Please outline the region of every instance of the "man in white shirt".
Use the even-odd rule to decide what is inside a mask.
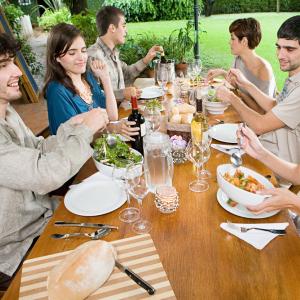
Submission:
[[[264,146],[276,155],[285,160],[296,163],[300,163],[300,66],[300,15],[289,18],[282,24],[277,33],[277,54],[281,70],[287,72],[289,76],[285,83],[283,90],[276,99],[270,97],[264,94],[244,77],[238,70],[234,69],[230,70],[232,80],[240,87],[245,88],[252,97],[262,109],[266,113],[260,114],[250,108],[237,96],[226,88],[222,87],[217,90],[217,97],[223,101],[231,104],[239,114],[244,121],[252,128],[257,135],[260,135],[260,139]]]

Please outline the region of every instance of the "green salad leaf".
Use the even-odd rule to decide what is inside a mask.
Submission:
[[[109,146],[106,139],[108,135],[104,134],[103,136],[95,140],[94,147],[95,154],[94,156],[96,160],[102,163],[120,168],[125,168],[130,162],[136,163],[142,161],[142,155],[134,153],[130,147],[126,143],[121,140],[119,136],[112,134],[116,139],[116,144],[112,146]]]

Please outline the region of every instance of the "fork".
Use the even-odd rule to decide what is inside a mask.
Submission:
[[[231,228],[235,230],[237,230],[243,233],[245,233],[250,230],[258,230],[270,232],[274,234],[278,234],[282,235],[286,234],[286,230],[276,229],[268,229],[256,227],[252,227],[248,228],[236,225],[227,220],[227,225]]]
[[[111,232],[111,229],[109,228],[101,228],[103,229],[99,229],[94,232],[90,233],[72,233],[60,234],[56,233],[51,235],[51,238],[58,239],[67,239],[71,237],[77,237],[82,236],[87,237],[93,240],[97,240],[105,236]]]

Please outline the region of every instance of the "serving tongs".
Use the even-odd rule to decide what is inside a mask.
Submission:
[[[67,227],[65,226],[80,227],[97,228],[105,228],[114,229],[118,230],[118,227],[113,225],[106,224],[100,223],[81,223],[71,222],[61,221],[57,221],[53,224],[56,226]]]

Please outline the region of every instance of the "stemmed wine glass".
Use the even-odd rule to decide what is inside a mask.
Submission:
[[[143,163],[131,164],[127,169],[127,179],[129,192],[131,196],[135,198],[138,202],[140,209],[140,219],[134,223],[133,222],[132,229],[136,234],[143,234],[148,233],[151,229],[151,223],[147,220],[143,219],[142,212],[142,201],[144,197],[148,194],[149,190],[148,183],[147,184],[148,170],[145,168]]]
[[[132,165],[132,161],[127,161],[127,166],[125,174],[124,173],[121,168],[114,167],[112,174],[113,179],[124,189],[126,194],[128,207],[122,210],[119,214],[119,219],[123,222],[127,223],[131,223],[136,221],[140,218],[140,213],[139,209],[130,206],[130,196],[128,191],[128,187],[127,172],[128,166]]]
[[[153,132],[157,131],[160,127],[161,121],[161,114],[159,109],[158,108],[154,109],[150,109],[146,108],[144,112],[144,116],[147,122],[147,127],[149,127],[149,130]]]
[[[163,92],[163,95],[165,95],[165,93],[168,81],[168,72],[167,68],[163,65],[158,65],[157,72],[157,81]]]
[[[209,189],[209,184],[205,181],[200,179],[200,169],[203,163],[207,162],[210,156],[210,144],[204,141],[201,141],[197,143],[193,143],[191,139],[186,149],[186,155],[189,160],[193,163],[196,168],[197,180],[193,181],[189,184],[189,189],[194,192],[203,192]]]
[[[199,178],[203,180],[207,180],[207,179],[211,178],[211,172],[209,170],[205,169],[205,163],[204,161],[200,168],[199,177]],[[212,139],[211,135],[210,134],[210,130],[211,126],[209,126],[209,128],[206,135],[205,134],[206,141],[205,141],[208,145],[209,146],[211,145]]]

